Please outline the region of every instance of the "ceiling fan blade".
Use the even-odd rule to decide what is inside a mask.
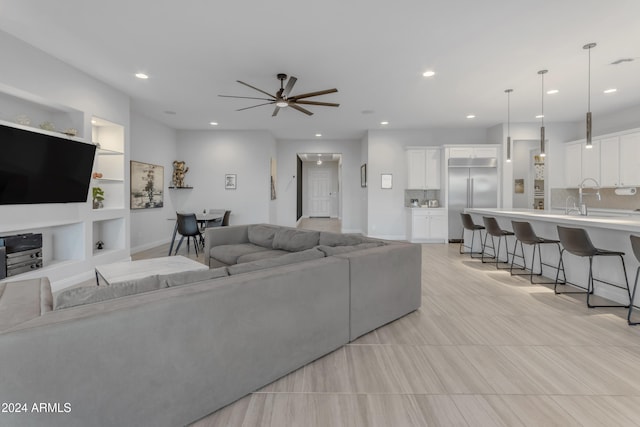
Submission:
[[[263,100],[270,101],[273,99],[267,98],[250,97],[240,96],[236,96],[222,95],[218,95],[219,97],[238,98],[244,99],[248,99]]]
[[[276,102],[274,101],[270,102],[269,102],[256,105],[239,109],[235,110],[236,111],[241,111],[257,107],[265,105],[273,104]]]
[[[297,78],[293,76],[291,76],[288,81],[286,86],[282,94],[285,97],[287,97],[293,88],[297,80]]]
[[[291,103],[288,106],[292,108],[308,115],[313,115],[313,113],[312,112],[301,107],[295,104]]]
[[[340,104],[335,103],[319,102],[315,101],[297,100],[291,100],[288,102],[292,103],[308,105],[328,106],[335,107],[339,107]]]
[[[267,92],[253,86],[247,83],[237,80],[237,82],[251,88],[260,92],[270,97],[275,99],[275,96],[272,95]]]
[[[280,107],[276,106],[272,114],[272,117],[275,117],[278,113],[280,109]]]
[[[293,96],[288,99],[292,100],[296,100],[300,99],[305,98],[322,95],[332,93],[338,92],[337,88],[332,88],[334,89],[330,89],[321,91],[307,93]]]

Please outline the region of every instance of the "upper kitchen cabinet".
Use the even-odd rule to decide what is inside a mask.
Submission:
[[[640,186],[640,133],[633,133],[601,140],[601,168],[602,186],[607,187]]]
[[[564,166],[565,184],[567,188],[578,188],[585,178],[592,178],[600,183],[601,177],[600,166],[601,162],[600,141],[593,141],[592,148],[587,149],[585,140],[580,142],[568,143],[565,147],[565,162]],[[592,187],[596,184],[591,181],[585,183],[585,187]]]
[[[437,147],[431,147],[427,148],[411,148],[407,149],[408,178],[407,189],[440,189],[441,159],[441,149]]]
[[[498,150],[496,146],[481,146],[463,146],[457,147],[451,146],[449,149],[449,158],[498,158]]]

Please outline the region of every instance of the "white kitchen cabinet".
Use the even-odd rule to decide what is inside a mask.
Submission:
[[[601,186],[606,187],[615,187],[619,186],[619,166],[620,160],[619,141],[619,137],[612,137],[612,138],[601,139]]]
[[[579,143],[572,143],[565,146],[565,168],[564,172],[565,178],[565,186],[569,188],[577,188],[580,184],[582,180],[582,145]]]
[[[592,148],[588,149],[586,147],[586,142],[580,144],[581,148],[581,157],[582,171],[581,176],[583,180],[587,178],[594,178],[599,184],[601,180],[600,166],[601,160],[600,141],[592,141]],[[594,186],[594,182],[590,181],[585,183],[586,188]]]
[[[631,134],[623,135],[619,137],[619,150],[620,166],[619,168],[620,186],[636,186],[640,185],[640,133],[635,133]]]
[[[493,146],[467,146],[453,147],[453,146],[449,148],[449,158],[498,158],[498,152],[497,147]]]
[[[424,243],[443,243],[447,241],[448,235],[448,220],[446,208],[407,208],[407,237],[411,242]]]
[[[407,189],[440,189],[440,175],[441,171],[440,162],[440,148],[413,148],[407,150],[408,180]]]

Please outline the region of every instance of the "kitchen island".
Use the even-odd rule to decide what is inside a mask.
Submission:
[[[599,248],[625,252],[625,261],[629,283],[632,288],[638,263],[632,251],[629,237],[631,234],[640,235],[640,216],[631,214],[623,216],[603,213],[595,213],[587,216],[569,215],[556,211],[525,209],[486,209],[472,208],[464,211],[472,215],[475,223],[483,224],[482,216],[495,217],[502,229],[512,230],[511,220],[530,222],[537,235],[550,239],[558,239],[557,225],[586,229],[594,245]],[[619,259],[615,257],[594,257],[594,276],[624,286],[625,281]],[[588,258],[581,258],[565,253],[564,264],[568,281],[586,287],[588,276]],[[595,282],[595,294],[619,303],[628,304],[628,298],[626,291],[604,284]],[[543,262],[553,265],[558,265],[559,255],[555,245],[541,245]],[[543,275],[555,280],[556,270],[543,265]],[[525,246],[525,256],[530,267],[532,247]],[[509,251],[513,251],[515,240],[510,236],[508,245]],[[540,270],[536,258],[535,272]],[[502,251],[501,260],[507,255]],[[479,245],[473,250],[480,250]]]

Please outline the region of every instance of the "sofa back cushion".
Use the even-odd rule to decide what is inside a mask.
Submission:
[[[299,230],[295,229],[281,228],[276,233],[273,240],[273,249],[280,249],[292,252],[304,251],[305,250],[310,249],[318,245],[320,233],[319,231]]]
[[[312,248],[307,250],[291,253],[273,258],[265,259],[233,265],[228,267],[229,274],[234,275],[269,268],[306,261],[325,257],[324,253],[314,248]]]
[[[366,242],[361,234],[345,234],[329,232],[324,232],[320,232],[319,245],[330,246],[334,247],[337,246],[351,246]]]
[[[155,290],[165,288],[167,284],[161,284],[157,275],[129,281],[116,282],[109,285],[76,287],[67,289],[62,291],[56,296],[54,304],[54,310],[62,309],[87,304],[108,300],[121,297]]]
[[[40,278],[0,283],[0,331],[4,330],[19,324],[40,316],[45,313],[52,310],[52,294],[49,280],[46,277]]]
[[[164,275],[159,275],[158,279],[160,283],[160,287],[170,287],[179,286],[192,283],[228,276],[227,266],[213,269],[193,271],[181,272]]]
[[[368,243],[361,243],[356,245],[334,246],[321,245],[316,248],[323,252],[327,256],[331,256],[344,253],[352,252],[360,250],[368,249],[385,245],[380,242],[370,242]]]
[[[266,224],[258,224],[254,225],[248,225],[248,238],[250,243],[267,248],[272,248],[273,244],[274,237],[277,231],[280,230],[280,227]]]

